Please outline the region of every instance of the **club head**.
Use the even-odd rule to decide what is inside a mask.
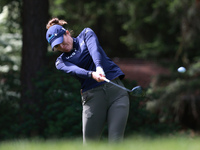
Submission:
[[[141,86],[137,86],[133,88],[131,94],[131,95],[139,97],[143,96],[144,94]]]

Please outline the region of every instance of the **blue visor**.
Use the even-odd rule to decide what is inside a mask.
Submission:
[[[46,39],[51,46],[53,51],[54,47],[55,46],[62,43],[63,41],[63,34],[66,33],[66,28],[65,30],[62,26],[58,25],[54,25],[52,26],[47,30],[46,35]]]

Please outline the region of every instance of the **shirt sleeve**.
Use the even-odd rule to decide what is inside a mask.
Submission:
[[[86,28],[85,31],[85,42],[89,51],[90,54],[96,67],[102,67],[101,62],[102,58],[101,51],[100,47],[101,47],[100,45],[97,37],[93,30],[89,28]]]
[[[62,57],[58,57],[60,58],[57,58],[55,65],[57,69],[62,71],[68,74],[70,74],[75,77],[83,78],[84,79],[91,78],[91,71],[88,71],[82,68],[81,68],[74,64],[67,61],[63,62],[62,59]]]

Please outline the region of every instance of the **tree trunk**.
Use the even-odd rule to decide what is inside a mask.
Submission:
[[[47,50],[47,43],[45,38],[46,28],[46,24],[48,20],[48,12],[49,4],[48,0],[23,0],[22,17],[23,40],[22,53],[21,75],[21,83],[22,87],[21,92],[22,103],[30,104],[34,104],[38,101],[35,97],[36,93],[35,92],[35,88],[33,83],[33,79],[35,78],[38,71],[41,71],[41,69],[45,62],[45,58]]]

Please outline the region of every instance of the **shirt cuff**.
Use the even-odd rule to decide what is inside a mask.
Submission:
[[[87,75],[88,75],[88,78],[92,78],[92,71],[89,71]]]

